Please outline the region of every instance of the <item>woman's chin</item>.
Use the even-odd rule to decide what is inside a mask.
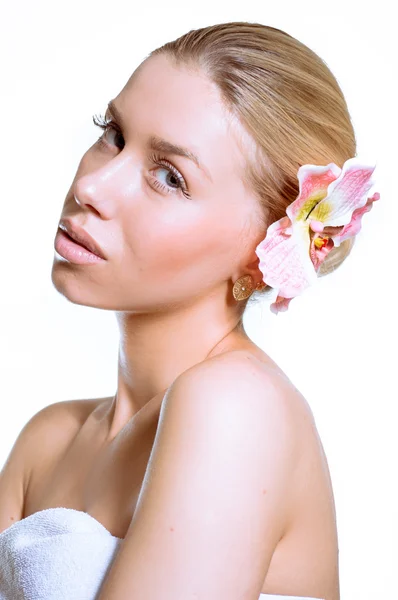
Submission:
[[[101,290],[104,290],[104,283],[95,283],[92,278],[85,278],[82,272],[80,277],[79,269],[74,269],[75,265],[63,260],[61,261],[55,259],[52,266],[51,275],[51,281],[56,290],[68,300],[75,304],[99,308],[104,308],[101,298]]]

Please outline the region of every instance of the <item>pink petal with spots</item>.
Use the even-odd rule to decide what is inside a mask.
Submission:
[[[332,236],[336,247],[340,245],[341,242],[348,238],[356,235],[361,229],[361,221],[363,214],[370,211],[372,207],[373,202],[380,199],[380,194],[376,191],[369,199],[368,197],[367,203],[362,207],[355,210],[352,215],[351,221],[343,228],[339,234]]]
[[[304,222],[290,228],[292,232],[290,235],[286,234],[286,227],[281,226],[281,222],[287,223],[281,219],[268,227],[266,238],[256,247],[256,253],[260,260],[259,267],[263,274],[263,281],[268,285],[277,289],[281,296],[288,298],[295,297],[316,280],[317,276],[309,255],[310,238],[308,224]]]
[[[324,198],[327,196],[329,185],[339,177],[341,170],[334,162],[327,165],[323,166],[308,164],[301,166],[298,170],[299,194],[295,201],[288,206],[286,213],[292,222],[305,220],[314,207]]]
[[[339,176],[335,181],[331,182],[328,188],[327,196],[319,202],[311,213],[311,220],[321,221],[325,227],[330,226],[337,226],[348,225],[351,221],[352,215],[355,210],[363,207],[367,201],[367,193],[374,184],[371,178],[376,166],[370,166],[364,165],[354,157],[345,162]]]

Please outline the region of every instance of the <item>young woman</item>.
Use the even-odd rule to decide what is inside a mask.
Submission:
[[[303,165],[342,165],[356,153],[355,137],[343,94],[325,63],[309,48],[281,30],[259,24],[238,22],[197,29],[149,54],[107,108],[105,116],[94,120],[104,133],[83,156],[65,200],[56,237],[52,280],[56,289],[73,303],[115,311],[120,331],[117,391],[111,398],[58,402],[43,409],[27,423],[14,445],[0,478],[0,549],[10,565],[16,556],[9,551],[11,535],[21,535],[22,528],[34,520],[55,527],[61,518],[70,519],[67,562],[87,536],[72,537],[82,519],[121,542],[105,575],[95,571],[101,543],[82,569],[69,574],[68,582],[47,573],[45,598],[56,598],[56,585],[68,587],[88,572],[97,580],[97,600],[187,600],[256,600],[263,597],[339,600],[338,544],[333,493],[326,459],[308,403],[274,361],[248,338],[241,322],[250,294],[263,295],[270,286],[256,252],[270,225],[286,217],[286,210],[299,195],[298,169]],[[353,235],[335,247],[332,242],[317,274],[324,275],[341,263],[352,247]],[[39,546],[28,569],[41,571]],[[323,234],[341,232],[342,226],[325,228]],[[80,598],[95,598],[83,586]]]

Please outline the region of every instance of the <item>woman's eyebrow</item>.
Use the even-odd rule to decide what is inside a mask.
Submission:
[[[148,147],[152,150],[168,154],[181,156],[189,159],[194,162],[199,169],[203,171],[203,172],[210,181],[213,182],[210,172],[194,153],[189,149],[177,144],[168,141],[156,135],[152,135],[149,139],[148,143]],[[123,116],[117,108],[112,100],[108,104],[108,110],[112,117],[122,124],[121,125],[125,127]]]

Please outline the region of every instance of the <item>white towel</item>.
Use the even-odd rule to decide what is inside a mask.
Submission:
[[[57,507],[39,511],[15,523],[0,534],[0,600],[95,600],[102,584],[123,540],[114,536],[100,523],[87,513],[69,508]],[[315,598],[261,594],[258,600],[321,600]]]
[[[94,600],[122,540],[111,535],[105,527],[87,513],[77,510],[58,507],[40,511],[12,525],[0,534],[0,600]]]

